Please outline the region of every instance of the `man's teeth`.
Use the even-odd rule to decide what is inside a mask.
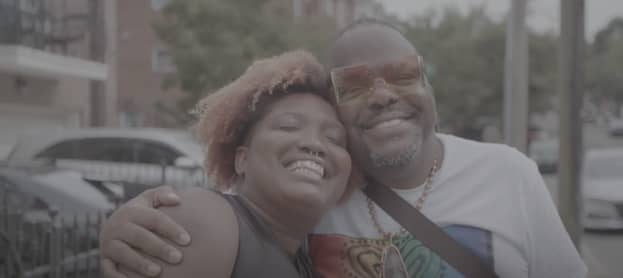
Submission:
[[[391,119],[393,120],[383,121],[373,126],[373,128],[382,128],[393,127],[403,122],[403,120],[401,119]]]
[[[316,178],[322,178],[324,175],[324,167],[316,162],[309,160],[299,160],[294,162],[289,165],[288,170],[308,176]]]

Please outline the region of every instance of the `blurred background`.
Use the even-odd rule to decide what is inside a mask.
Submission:
[[[481,141],[508,143],[529,155],[538,165],[556,203],[567,186],[559,186],[561,152],[572,151],[580,156],[570,156],[580,167],[570,183],[583,185],[577,193],[582,228],[576,241],[589,267],[591,277],[623,277],[623,192],[623,2],[616,0],[586,0],[582,6],[581,55],[576,55],[582,65],[576,117],[568,118],[561,96],[561,33],[561,1],[555,0],[442,0],[227,0],[0,0],[0,277],[66,276],[84,277],[97,274],[97,225],[115,206],[147,188],[163,184],[182,186],[204,186],[210,183],[202,168],[202,149],[187,129],[195,121],[191,112],[198,99],[237,77],[253,60],[296,48],[306,48],[325,61],[326,51],[339,30],[360,17],[381,18],[399,27],[424,57],[427,74],[435,90],[443,132]],[[507,101],[515,63],[523,61],[523,103]],[[520,109],[519,133],[509,133],[509,109]],[[508,59],[511,42],[524,43],[526,52],[516,60]],[[569,148],[561,147],[572,130],[583,139]],[[508,140],[509,135],[521,137],[517,146]],[[561,132],[561,123],[571,120]]]

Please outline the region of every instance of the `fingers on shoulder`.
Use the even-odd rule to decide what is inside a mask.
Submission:
[[[239,229],[237,217],[232,207],[224,197],[217,193],[202,189],[192,189],[179,192],[181,200],[179,207],[161,208],[163,212],[171,217],[188,231],[193,239],[193,243],[183,248],[184,258],[181,267],[201,272],[210,271],[216,271],[222,273],[228,273],[233,267],[238,250],[239,236]]]

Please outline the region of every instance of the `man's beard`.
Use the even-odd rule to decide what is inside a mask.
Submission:
[[[370,154],[371,161],[374,168],[394,168],[401,167],[407,165],[415,159],[418,153],[418,144],[415,142],[403,151],[396,155],[388,155],[386,156],[375,153]]]

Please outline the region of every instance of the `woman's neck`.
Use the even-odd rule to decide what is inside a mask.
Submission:
[[[249,207],[261,217],[264,222],[268,225],[275,238],[278,242],[286,251],[290,256],[294,256],[297,251],[305,239],[308,233],[310,233],[319,221],[322,215],[325,211],[314,213],[314,209],[308,207],[304,208],[301,206],[281,206],[275,202],[264,202],[252,195],[241,192],[239,194],[246,202]]]

